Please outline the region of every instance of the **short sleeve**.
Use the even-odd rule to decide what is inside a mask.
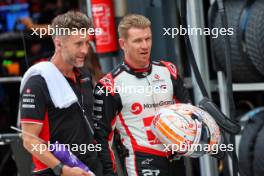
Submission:
[[[20,96],[20,111],[21,123],[38,123],[42,124],[43,123],[46,109],[46,100],[44,90],[45,92],[46,84],[44,80],[41,76],[32,76],[26,83]]]

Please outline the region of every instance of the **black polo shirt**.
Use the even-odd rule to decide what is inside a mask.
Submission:
[[[21,114],[21,123],[35,123],[42,124],[42,128],[39,137],[51,143],[58,141],[62,144],[70,144],[71,150],[75,155],[90,167],[91,170],[96,169],[98,162],[96,151],[99,151],[99,146],[94,144],[93,136],[84,118],[82,110],[76,102],[67,108],[60,109],[55,107],[51,99],[45,80],[39,75],[30,78],[25,85],[20,98],[21,102],[20,104]],[[85,109],[85,113],[91,123],[93,102],[92,85],[91,76],[86,71],[79,69],[76,73],[76,81],[66,78],[69,84],[77,96],[80,104]],[[33,156],[33,161],[35,165],[34,171],[38,171],[47,169],[47,167]],[[61,91],[63,91],[63,87],[61,87]]]

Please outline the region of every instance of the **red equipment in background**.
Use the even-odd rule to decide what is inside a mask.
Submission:
[[[118,49],[116,32],[115,27],[114,12],[112,0],[93,0],[91,1],[92,5],[92,13],[95,31],[98,28],[102,29],[101,30],[101,34],[99,35],[95,35],[96,45],[96,50],[98,54],[103,54],[116,52]]]

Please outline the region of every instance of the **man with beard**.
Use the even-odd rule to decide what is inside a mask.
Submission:
[[[93,99],[92,92],[92,83],[91,78],[87,70],[82,68],[87,54],[90,51],[89,44],[88,34],[78,33],[85,28],[87,32],[91,26],[90,21],[83,13],[71,11],[58,16],[53,19],[51,26],[53,28],[70,29],[65,31],[71,33],[56,33],[52,36],[55,47],[55,52],[50,61],[37,64],[29,69],[25,74],[21,83],[20,111],[22,130],[38,137],[47,142],[54,143],[57,141],[61,144],[65,144],[81,146],[86,145],[87,151],[74,150],[71,151],[98,176],[102,176],[100,166],[96,151],[93,147],[88,148],[88,146],[95,145],[93,137],[93,130],[89,124],[91,119]],[[73,176],[90,176],[90,174],[78,167],[70,167],[64,164],[59,160],[47,149],[41,150],[46,143],[24,133],[23,136],[24,147],[32,154],[34,165],[33,175],[54,176],[54,175]],[[73,29],[75,32],[73,35]],[[96,149],[100,148],[96,146]]]

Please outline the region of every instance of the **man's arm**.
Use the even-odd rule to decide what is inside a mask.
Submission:
[[[53,168],[59,164],[61,162],[51,154],[47,149],[47,147],[45,151],[44,148],[48,146],[35,138],[25,134],[23,134],[23,144],[26,149],[33,155],[42,162],[51,168]],[[22,130],[31,134],[35,136],[39,136],[39,134],[42,128],[42,125],[40,124],[28,123],[22,123],[21,126],[22,126]]]
[[[190,97],[187,88],[184,87],[184,83],[181,77],[180,76],[176,66],[173,63],[165,61],[160,61],[160,63],[166,67],[170,73],[171,78],[173,86],[173,97],[176,101],[176,103],[191,103]]]
[[[50,168],[55,168],[60,162],[47,148],[48,146],[44,143],[37,139],[31,136],[24,134],[23,135],[23,144],[26,149],[39,160]],[[62,170],[62,176],[90,176],[88,173],[79,168],[75,167],[76,168],[71,168],[65,165]],[[22,130],[30,133],[34,135],[34,136],[38,136],[41,130],[42,126],[43,125],[38,124],[28,123],[22,123]]]
[[[114,133],[114,131],[116,123],[116,116],[119,112],[120,106],[118,99],[119,94],[112,95],[108,92],[106,90],[102,85],[98,84],[97,84],[95,88],[94,95],[95,100],[94,101],[94,119],[95,137],[96,141],[102,146],[102,150],[99,152],[99,156],[101,161],[103,165],[103,170],[104,176],[112,176],[116,175],[116,170],[113,151],[112,150],[112,145]]]
[[[180,103],[191,103],[191,102],[188,90],[184,85],[183,79],[178,75],[176,79],[173,79],[172,77],[173,87],[174,91],[173,92],[174,95],[179,102]]]
[[[31,134],[37,137],[40,135],[43,125],[44,117],[46,109],[45,94],[44,95],[45,87],[43,81],[38,75],[29,79],[24,88],[21,95],[20,111],[21,121],[22,130]],[[53,168],[61,162],[48,150],[48,146],[40,140],[24,133],[23,136],[23,143],[25,148],[35,157],[50,168]],[[73,176],[77,176],[84,174],[88,175],[86,172],[78,168],[71,168],[64,165],[62,172],[64,176],[72,175]]]

